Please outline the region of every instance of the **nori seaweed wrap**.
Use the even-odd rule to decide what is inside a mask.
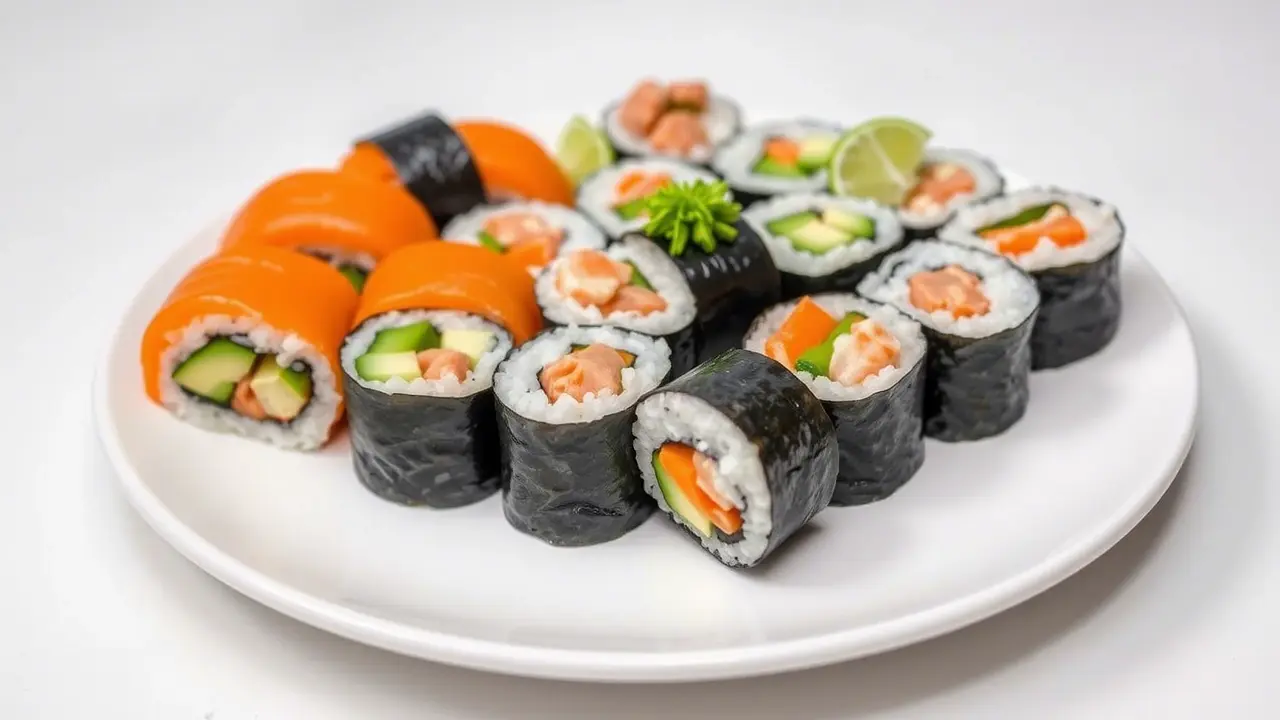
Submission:
[[[890,306],[862,299],[852,294],[828,294],[809,297],[836,323],[836,337],[846,336],[860,321],[871,321],[893,338],[895,357],[885,368],[845,385],[834,372],[814,375],[804,362],[794,372],[822,402],[835,427],[840,453],[840,471],[831,505],[843,506],[863,504],[887,498],[914,476],[925,460],[925,446],[923,435],[926,342],[919,324]],[[760,316],[749,330],[744,347],[764,355],[767,341],[795,310],[798,300],[775,305]],[[841,325],[839,321],[851,318],[851,324]]]
[[[925,435],[947,442],[970,441],[997,435],[1011,428],[1024,414],[1028,403],[1031,360],[1030,336],[1040,301],[1032,278],[1005,259],[979,249],[935,240],[919,241],[888,257],[880,269],[859,284],[859,294],[877,301],[889,303],[921,323],[928,343],[925,406]]]
[[[346,339],[341,354],[354,469],[362,484],[381,498],[400,504],[452,508],[474,503],[496,492],[500,482],[497,429],[491,386],[493,371],[512,345],[511,336],[500,327],[480,317],[457,311],[410,310],[386,313],[366,319]],[[419,370],[416,352],[438,344],[440,333],[460,330],[476,339],[474,366],[460,382],[453,375],[431,380],[410,374]],[[412,332],[425,323],[430,325],[431,332]],[[392,364],[400,361],[408,362],[404,368]],[[405,375],[388,375],[393,371],[404,371]]]
[[[497,370],[494,383],[497,402],[505,517],[514,528],[556,546],[586,546],[617,539],[644,522],[655,507],[643,490],[630,440],[636,400],[656,387],[670,371],[669,352],[663,340],[611,327],[564,327],[544,331],[512,353]],[[587,352],[597,344],[620,352],[624,365],[617,376],[620,392],[597,392],[587,384],[594,373],[582,365],[569,374],[555,377],[580,378],[579,388],[589,390],[580,400],[544,377],[576,352]]]
[[[939,233],[943,239],[1003,253],[1033,276],[1040,293],[1040,309],[1031,337],[1033,371],[1062,367],[1095,354],[1109,344],[1118,330],[1122,310],[1120,256],[1126,229],[1116,209],[1099,199],[1057,188],[1045,187],[1021,190],[965,209]]]
[[[756,566],[830,503],[835,487],[839,461],[835,431],[821,403],[790,370],[762,355],[734,348],[705,363],[642,400],[636,409],[635,456],[647,491],[661,508],[725,565],[736,567]]]

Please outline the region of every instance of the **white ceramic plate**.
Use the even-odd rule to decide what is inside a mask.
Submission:
[[[1022,422],[997,439],[952,445],[929,441],[925,466],[901,491],[881,504],[826,510],[758,571],[724,569],[659,516],[614,543],[579,549],[551,548],[508,527],[497,496],[467,508],[443,511],[397,507],[366,492],[352,474],[345,437],[315,456],[284,452],[238,438],[208,434],[176,421],[145,399],[137,354],[143,329],[173,284],[216,244],[210,232],[183,246],[146,284],[121,321],[96,380],[95,409],[102,440],[131,502],[161,536],[208,573],[255,600],[309,624],[367,644],[431,660],[511,674],[578,680],[682,681],[776,673],[868,655],[936,636],[998,613],[1054,585],[1090,562],[1125,535],[1161,497],[1178,469],[1192,440],[1197,403],[1197,362],[1188,327],[1169,291],[1148,263],[1128,248],[1122,260],[1125,314],[1119,336],[1103,353],[1067,368],[1033,375],[1030,407]]]

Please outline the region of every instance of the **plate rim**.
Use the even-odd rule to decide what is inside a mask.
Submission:
[[[945,635],[1004,612],[1059,584],[1097,559],[1127,535],[1164,496],[1187,457],[1199,426],[1201,365],[1190,324],[1180,303],[1156,268],[1127,242],[1122,251],[1146,266],[1188,337],[1193,379],[1191,413],[1179,439],[1180,449],[1167,460],[1156,481],[1142,487],[1103,522],[1095,524],[1079,539],[1021,573],[959,598],[901,617],[822,634],[742,647],[668,652],[564,649],[486,640],[400,624],[317,597],[239,561],[184,523],[147,485],[129,459],[111,416],[109,378],[112,357],[122,338],[128,316],[140,305],[153,277],[214,228],[208,228],[170,252],[127,303],[96,363],[93,385],[93,414],[96,434],[130,504],[156,534],[194,565],[237,592],[294,620],[347,639],[406,656],[477,670],[524,677],[567,681],[643,683],[692,682],[771,675],[833,664],[878,654]]]

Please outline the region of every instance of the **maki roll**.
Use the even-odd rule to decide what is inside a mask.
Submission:
[[[606,250],[578,250],[555,260],[548,270],[537,277],[535,287],[538,303],[544,318],[549,324],[590,326],[608,325],[663,338],[671,350],[672,375],[680,375],[697,364],[699,338],[695,330],[697,311],[695,300],[682,273],[666,252],[645,238],[632,236],[615,243]]]
[[[778,271],[762,238],[753,225],[740,217],[740,206],[732,201],[725,182],[677,184],[665,187],[648,200],[645,207],[653,219],[641,231],[624,236],[624,241],[648,241],[662,249],[682,275],[695,303],[699,363],[730,348],[739,347],[749,325],[762,310],[780,299],[781,283]]]
[[[537,140],[517,128],[491,121],[465,121],[450,123],[437,113],[428,111],[357,141],[342,163],[342,171],[402,186],[427,210],[439,228],[446,226],[451,219],[481,204],[513,199],[527,199],[568,206],[573,204],[573,187],[558,165]]]
[[[715,147],[736,134],[740,126],[740,110],[732,101],[711,93],[706,82],[697,80],[673,82],[665,85],[652,79],[645,79],[636,84],[625,98],[606,109],[603,122],[605,133],[619,157],[669,156],[698,164],[710,162]]]
[[[362,289],[368,274],[383,257],[406,244],[437,238],[437,227],[414,198],[398,187],[348,174],[325,170],[305,170],[280,176],[261,188],[240,209],[220,239],[223,248],[257,245],[287,247],[322,259],[336,267],[358,291]]]
[[[1099,352],[1113,339],[1119,327],[1121,312],[1120,255],[1125,229],[1117,210],[1109,204],[1084,195],[1056,188],[1033,188],[1018,191],[964,208],[938,235],[943,239],[984,248],[1005,255],[1033,276],[1040,292],[1040,308],[1031,337],[1033,371],[1065,366]]]
[[[877,271],[867,276],[857,289],[865,297],[892,305],[921,323],[929,346],[926,372],[925,435],[949,442],[976,440],[1000,434],[1012,426],[1024,415],[1028,401],[1031,358],[1030,336],[1040,302],[1033,279],[1006,259],[979,249],[934,240],[919,241],[889,256]]]
[[[444,230],[443,237],[448,241],[478,245],[506,256],[535,274],[562,254],[581,249],[602,249],[607,242],[603,232],[582,214],[570,208],[538,201],[513,201],[505,203],[479,206],[453,220]]]
[[[669,350],[663,340],[609,327],[580,328],[571,326],[547,330],[515,351],[499,366],[495,380],[503,481],[503,505],[506,518],[514,528],[556,546],[585,546],[617,539],[643,522],[653,511],[653,503],[644,493],[630,438],[637,400],[658,386],[670,371]]]
[[[715,182],[717,178],[709,172],[674,160],[652,158],[625,160],[592,174],[579,187],[577,199],[578,208],[606,232],[610,238],[616,239],[628,232],[642,228],[647,222],[647,201],[660,190],[674,183]]]
[[[910,479],[924,463],[925,449],[923,434],[926,341],[918,323],[889,306],[859,298],[852,294],[825,294],[779,304],[762,314],[754,323],[743,345],[746,349],[766,355],[790,369],[823,404],[834,425],[840,453],[839,473],[832,505],[856,505],[887,498]]]
[[[916,182],[906,195],[899,209],[901,223],[912,238],[930,237],[962,207],[997,195],[1003,191],[1004,179],[992,162],[986,158],[968,150],[940,148],[927,148],[922,162],[917,171]]]
[[[836,482],[838,459],[835,431],[822,405],[795,375],[781,365],[757,353],[735,348],[705,363],[642,400],[636,410],[634,437],[635,458],[644,479],[644,488],[664,512],[701,542],[702,546],[724,564],[733,567],[756,566],[830,503]]]
[[[498,438],[492,391],[493,371],[512,346],[529,338],[540,327],[529,276],[496,255],[479,247],[447,243],[423,243],[406,248],[388,257],[371,278],[358,311],[355,326],[343,344],[341,355],[355,473],[363,485],[377,496],[399,504],[449,508],[476,502],[494,493],[499,488]]]
[[[800,193],[777,196],[757,204],[743,212],[744,219],[757,229],[781,275],[783,298],[795,298],[819,292],[852,291],[863,277],[877,266],[883,257],[903,244],[904,232],[895,212],[870,200],[813,193]]]
[[[151,400],[190,424],[208,430],[242,435],[286,449],[314,451],[326,443],[343,413],[343,394],[337,378],[338,347],[359,301],[356,292],[337,270],[317,259],[287,249],[268,246],[241,246],[207,259],[192,269],[171,293],[146,328],[140,349],[144,385]]]
[[[711,164],[712,169],[729,183],[736,199],[746,207],[775,195],[823,191],[828,187],[827,168],[830,155],[842,131],[836,125],[809,120],[765,123],[753,126],[723,144],[716,152]]]

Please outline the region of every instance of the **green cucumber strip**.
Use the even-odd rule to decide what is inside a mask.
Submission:
[[[1061,203],[1048,203],[1027,208],[1012,216],[1000,221],[977,230],[976,234],[980,234],[988,231],[1018,227],[1040,220],[1055,206]]]
[[[648,197],[634,200],[614,208],[614,212],[620,217],[625,220],[632,220],[640,216],[646,210]]]
[[[629,284],[649,290],[653,290],[652,286],[636,265],[632,262],[626,260],[626,264],[632,268],[632,276]]]
[[[501,254],[505,253],[506,249],[494,236],[486,231],[482,230],[477,233],[477,240],[480,245],[487,249]]]
[[[839,336],[849,332],[853,324],[865,319],[865,315],[855,312],[851,312],[844,316],[823,342],[806,351],[797,359],[795,367],[796,371],[803,371],[815,376],[828,377],[835,341]]]

